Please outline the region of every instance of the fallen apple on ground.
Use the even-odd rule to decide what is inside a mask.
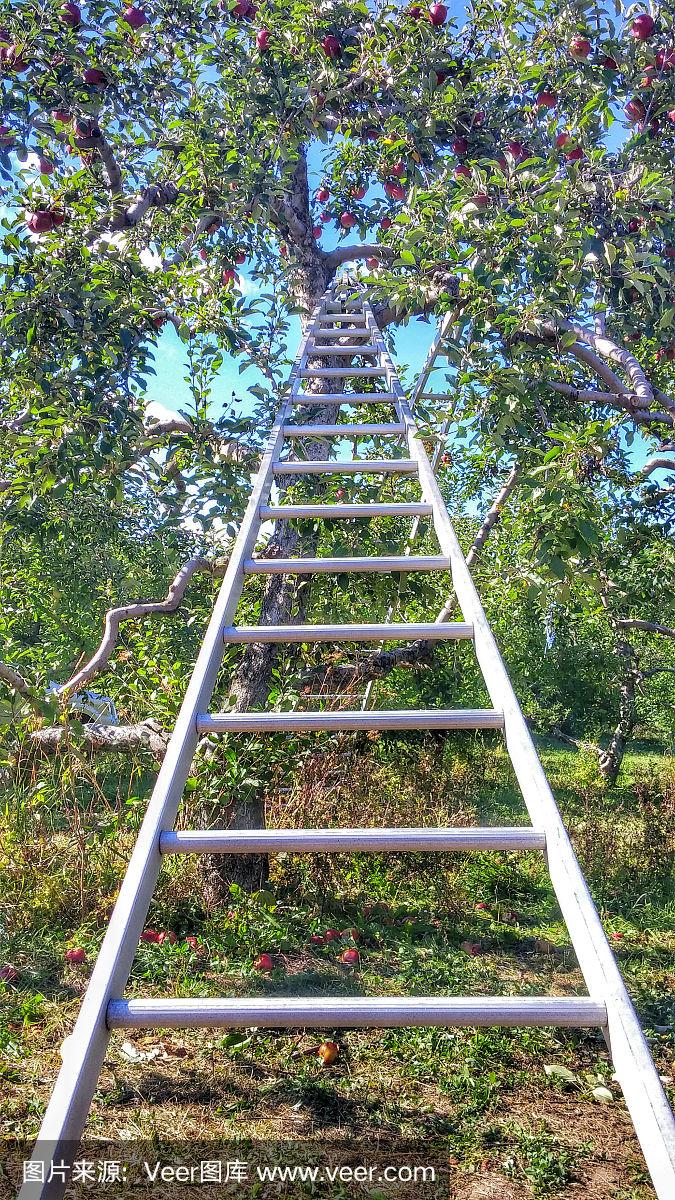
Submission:
[[[318,1048],[317,1055],[322,1061],[324,1065],[330,1065],[335,1062],[339,1054],[339,1047],[337,1043],[333,1041],[324,1041]]]

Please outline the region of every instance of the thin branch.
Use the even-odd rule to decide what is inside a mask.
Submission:
[[[675,470],[675,460],[661,455],[656,455],[647,461],[639,473],[639,477],[644,478],[648,477],[655,471],[659,469],[671,470]]]
[[[65,683],[57,689],[57,694],[64,698],[81,688],[100,672],[111,657],[117,641],[121,624],[129,620],[134,620],[151,615],[173,613],[179,608],[189,582],[196,572],[210,571],[216,577],[224,575],[227,565],[227,560],[210,561],[201,557],[194,557],[184,564],[171,582],[166,597],[159,601],[140,601],[110,609],[105,615],[103,636],[96,651],[84,665]]]
[[[623,629],[635,629],[647,632],[655,633],[675,639],[675,629],[658,623],[640,619],[624,618],[619,618],[614,621],[617,627]]]
[[[33,691],[27,680],[12,666],[4,662],[0,661],[0,680],[6,684],[13,690],[24,697],[29,698],[33,698]]]
[[[514,490],[518,481],[522,469],[516,463],[512,468],[504,484],[487,513],[475,538],[466,556],[466,563],[469,570],[473,566],[481,553],[492,530],[498,521],[504,506]],[[456,606],[456,595],[453,589],[436,620],[444,622],[449,620]]]

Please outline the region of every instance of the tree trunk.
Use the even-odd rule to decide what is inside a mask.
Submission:
[[[617,653],[621,664],[619,718],[607,748],[599,752],[599,768],[604,779],[612,786],[616,783],[626,749],[628,743],[637,723],[636,690],[640,674],[635,653],[631,644],[621,639],[617,644]]]
[[[278,660],[279,646],[274,644],[252,644],[247,647],[232,684],[236,712],[265,708],[270,690],[272,674]],[[232,881],[249,892],[265,885],[268,875],[268,857],[261,855],[226,855],[212,858],[206,865],[208,891],[212,903],[226,900]],[[258,620],[261,625],[285,624],[290,621],[295,608],[299,608],[302,621],[309,602],[311,585],[307,579],[299,591],[296,577],[272,575],[267,583]],[[312,244],[296,247],[299,266],[295,300],[307,313],[301,322],[304,334],[311,313],[328,286],[331,275],[323,261],[324,255],[319,259],[312,238]],[[295,555],[311,556],[316,550],[318,533],[301,539],[293,523],[280,521],[275,524],[272,540],[279,557]],[[265,827],[265,803],[262,795],[251,801],[233,801],[231,828],[252,829]],[[305,457],[314,460],[326,458],[330,450],[330,442],[320,439],[311,439],[302,445]],[[334,423],[339,410],[337,406],[327,406],[303,416],[304,423],[320,424]],[[307,389],[318,393],[330,389],[318,382]],[[293,208],[294,217],[303,219],[297,201]],[[278,477],[278,487],[282,493],[287,485],[283,477]],[[314,360],[330,366],[338,359]],[[305,192],[306,196],[306,166],[302,166]]]

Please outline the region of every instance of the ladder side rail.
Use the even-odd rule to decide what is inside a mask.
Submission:
[[[408,427],[409,453],[417,461],[424,498],[434,505],[434,523],[441,551],[450,558],[453,583],[465,622],[473,625],[476,654],[493,707],[503,713],[506,746],[533,826],[546,832],[549,874],[589,992],[607,1005],[607,1041],[619,1081],[659,1199],[670,1200],[675,1196],[675,1122],[640,1023],[601,924],[600,918],[568,835],[477,592],[426,453],[417,435],[415,422],[383,338],[379,332],[381,349],[388,366],[389,385],[398,394],[397,408]]]
[[[283,439],[283,427],[291,408],[291,395],[298,385],[300,365],[304,358],[306,344],[322,307],[318,305],[303,339],[291,375],[291,393],[280,407],[267,442],[218,597],[160,769],[74,1029],[61,1048],[63,1061],[41,1127],[31,1161],[46,1164],[45,1183],[25,1182],[18,1200],[56,1200],[65,1192],[65,1180],[47,1180],[49,1160],[71,1162],[81,1137],[111,1034],[105,1018],[110,1001],[123,995],[161,866],[160,834],[173,826],[198,741],[197,715],[208,707],[224,653],[223,627],[231,625],[245,581],[244,562],[250,557],[260,528],[259,506],[268,499],[274,479],[272,467]]]

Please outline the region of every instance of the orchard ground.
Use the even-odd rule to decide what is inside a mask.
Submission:
[[[345,1151],[349,1162],[388,1162],[403,1144],[419,1146],[419,1159],[443,1163],[450,1195],[499,1200],[554,1194],[610,1200],[646,1200],[654,1194],[600,1033],[544,1030],[328,1030],[315,1032],[155,1032],[113,1035],[87,1129],[89,1138],[153,1142],[172,1136],[186,1143],[217,1143],[225,1158],[245,1159],[255,1143],[287,1145],[287,1163],[308,1152],[315,1163]],[[585,991],[540,855],[340,856],[332,861],[284,856],[274,861],[269,890],[248,897],[234,890],[228,908],[204,911],[192,859],[166,863],[147,921],[150,939],[140,945],[128,994],[192,996],[338,994],[571,994]],[[57,812],[17,773],[3,848],[2,887],[10,918],[10,960],[19,977],[2,984],[3,1137],[22,1145],[35,1136],[59,1061],[58,1046],[72,1026],[128,854],[151,773],[140,758],[132,769],[136,794],[130,803],[114,760],[97,762],[98,785],[85,771],[75,771]],[[674,906],[672,856],[675,766],[657,747],[642,747],[626,759],[621,786],[610,791],[598,779],[596,758],[545,742],[540,750],[662,1075],[672,1095]],[[519,824],[524,815],[504,751],[490,737],[343,737],[295,744],[293,759],[279,752],[266,800],[269,824],[358,824],[367,810],[374,824]],[[354,1187],[356,1195],[435,1195],[416,1185],[393,1192]],[[316,1050],[325,1038],[339,1043],[336,1062],[325,1066]],[[261,952],[272,955],[273,972],[255,971],[252,963]],[[201,805],[198,791],[190,795],[183,819],[188,825]],[[359,950],[357,967],[339,962],[345,947]],[[68,948],[85,949],[85,963],[66,962]]]

